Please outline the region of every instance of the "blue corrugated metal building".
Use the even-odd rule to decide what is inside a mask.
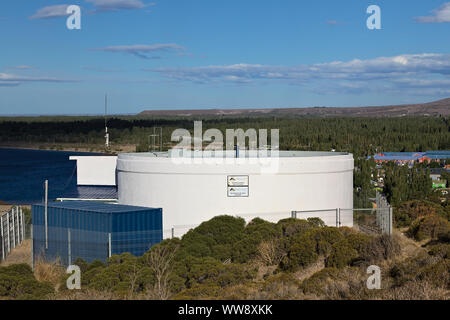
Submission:
[[[131,206],[85,201],[69,201],[65,202],[54,202],[48,203],[47,212],[47,233],[45,226],[45,204],[32,204],[33,244],[33,255],[34,261],[40,257],[49,260],[60,259],[62,264],[67,265],[72,263],[78,258],[91,262],[98,259],[104,261],[112,255],[129,252],[137,256],[143,255],[153,245],[162,241],[162,209]]]

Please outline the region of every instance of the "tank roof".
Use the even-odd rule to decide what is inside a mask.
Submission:
[[[322,157],[341,156],[350,155],[349,153],[345,152],[310,151],[283,151],[257,150],[250,152],[247,150],[239,150],[239,158],[254,157],[256,153],[258,157],[267,157],[290,158],[301,158]],[[119,156],[145,157],[154,158],[184,157],[215,157],[219,158],[223,157],[228,158],[236,158],[236,151],[233,150],[229,151],[211,151],[207,153],[200,151],[195,151],[179,149],[175,149],[167,152],[156,152],[134,153],[123,153]],[[191,151],[189,155],[188,151]]]
[[[113,204],[91,201],[64,201],[62,202],[49,202],[47,207],[52,208],[71,209],[75,210],[92,212],[103,213],[122,213],[142,211],[146,211],[157,210],[157,208],[142,207],[125,205]],[[34,204],[34,206],[44,206],[43,202],[42,203]]]

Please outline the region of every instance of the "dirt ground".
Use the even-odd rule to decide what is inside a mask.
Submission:
[[[30,239],[26,239],[21,244],[11,251],[11,253],[7,256],[6,260],[1,263],[0,264],[1,267],[8,266],[14,264],[18,264],[25,263],[31,265],[31,241]]]

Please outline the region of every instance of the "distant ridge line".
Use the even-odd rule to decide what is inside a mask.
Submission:
[[[383,106],[349,107],[316,107],[294,108],[271,108],[239,109],[202,109],[180,110],[147,110],[143,111],[138,115],[149,116],[197,116],[202,115],[221,116],[219,115],[242,116],[275,115],[291,115],[321,117],[390,117],[413,116],[450,116],[450,98],[444,99],[427,103]]]

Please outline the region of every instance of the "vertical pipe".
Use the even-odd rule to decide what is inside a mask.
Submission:
[[[338,208],[338,227],[342,226],[341,225],[341,208]]]
[[[48,180],[45,180],[45,248],[48,249]]]
[[[5,239],[4,238],[3,221],[3,216],[0,216],[0,227],[1,243],[2,257],[2,261],[5,260],[5,248],[4,243]]]
[[[338,218],[339,220],[338,215],[339,214],[338,211],[340,209],[336,208],[336,227],[339,227],[338,222],[339,224]]]
[[[72,264],[71,259],[72,261],[71,256],[71,232],[69,227],[68,230],[68,265],[71,265]]]

